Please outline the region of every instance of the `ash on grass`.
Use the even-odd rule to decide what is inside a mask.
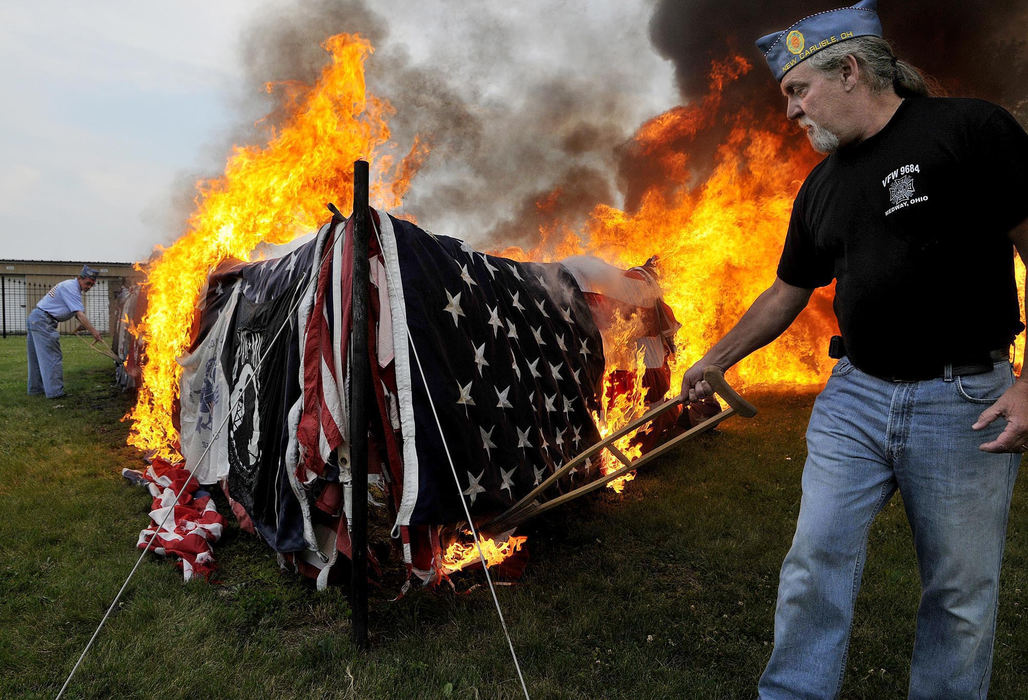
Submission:
[[[799,501],[805,425],[813,395],[747,394],[761,411],[754,420],[728,420],[717,433],[700,437],[644,468],[622,496],[598,494],[549,513],[528,525],[531,560],[520,583],[497,590],[532,697],[562,698],[667,697],[733,698],[750,696],[770,649],[778,567],[789,543]],[[149,555],[69,687],[69,697],[156,696],[397,698],[402,697],[517,698],[522,694],[486,587],[459,594],[446,588],[417,591],[394,603],[400,578],[394,570],[371,595],[371,652],[362,655],[352,647],[345,587],[318,593],[305,581],[280,569],[267,546],[231,525],[216,551],[219,567],[215,582],[183,585],[180,572],[168,562]],[[0,340],[0,666],[0,697],[53,697],[137,558],[134,545],[151,499],[120,477],[121,468],[140,466],[139,455],[124,445],[131,397],[117,391],[109,361],[74,342],[64,343],[68,398],[56,403],[25,396],[25,338]],[[901,502],[896,498],[874,524],[843,697],[901,697],[905,694],[917,598],[917,573]],[[991,698],[1022,698],[1028,675],[1022,659],[1028,636],[1022,601],[1028,585],[1028,496],[1019,483],[1011,512]],[[463,590],[477,579],[470,573],[460,583]]]

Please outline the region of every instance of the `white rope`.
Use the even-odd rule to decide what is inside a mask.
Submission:
[[[78,669],[138,568],[170,516],[182,493],[211,448],[230,418],[232,405],[230,396],[229,409],[219,427],[212,435],[211,440],[189,472],[189,476],[176,494],[172,507],[168,508],[157,529],[149,540],[97,627],[68,676],[56,697],[59,700],[64,693]],[[300,302],[304,299],[312,284],[318,279],[319,274],[313,274],[304,291],[298,298],[262,355],[258,359],[256,369],[244,384],[244,389],[255,380],[261,365],[280,335],[283,329],[287,326]],[[327,248],[321,259],[321,264],[327,259],[328,252],[345,237],[337,236],[332,247]],[[239,392],[240,397],[245,392]]]
[[[459,493],[459,497],[477,548],[485,577],[511,654],[520,683],[526,699],[530,700],[530,695],[525,682],[519,662],[498,598],[488,567],[479,536],[460,486],[459,478],[445,436],[412,335],[408,326],[406,334],[417,365],[440,437],[454,480]],[[380,250],[384,249],[378,228],[372,219],[373,226]]]
[[[56,697],[61,698],[137,570],[169,517],[174,511],[173,505],[166,513],[124,582],[81,654]],[[471,517],[470,512],[461,492],[460,499],[477,547],[482,566],[515,667],[525,698],[531,700],[505,619],[487,565],[480,538]],[[456,487],[460,490],[459,479],[445,437],[412,336],[408,327],[407,336],[419,370],[440,435]],[[175,504],[213,444],[215,439],[226,426],[230,416],[232,403],[226,416],[213,435],[210,442],[189,472],[189,476],[175,495]],[[311,285],[319,278],[313,274],[304,294],[299,297],[265,351],[258,360],[257,366],[258,370],[272,347],[287,324]],[[378,229],[372,217],[372,224],[381,250],[382,244]],[[254,381],[257,375],[256,370],[246,383]],[[342,240],[343,236],[337,236],[333,247]],[[327,258],[327,250],[323,253],[322,262]]]

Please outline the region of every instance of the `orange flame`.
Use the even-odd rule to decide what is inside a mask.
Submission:
[[[620,369],[625,371],[633,385],[625,391],[614,391],[612,396],[604,396],[600,413],[593,412],[593,416],[602,440],[643,413],[645,390],[642,385],[642,378],[645,371],[643,350],[636,346],[635,339],[644,334],[638,316],[623,318],[620,312],[615,312],[614,318],[601,329],[605,351],[605,358],[608,373]],[[629,461],[641,456],[641,444],[631,442],[635,433],[630,433],[614,441],[614,445]],[[607,450],[602,450],[599,468],[601,474],[605,476],[624,467],[623,463]],[[607,483],[606,487],[617,493],[622,493],[627,483],[635,478],[635,471],[629,471]]]
[[[441,564],[442,572],[447,575],[463,569],[482,560],[478,547],[473,540],[469,542],[458,536],[447,548],[442,557]],[[501,537],[496,540],[479,536],[479,542],[487,567],[491,567],[503,561],[520,550],[526,541],[527,537],[510,535],[505,538]],[[471,533],[465,533],[469,538]]]
[[[794,196],[817,156],[805,144],[790,136],[790,126],[782,119],[769,125],[753,123],[752,115],[737,114],[725,140],[716,148],[712,172],[703,184],[693,184],[688,155],[674,146],[676,141],[714,126],[724,86],[752,68],[745,59],[738,57],[712,66],[709,94],[700,104],[676,107],[642,124],[629,146],[680,187],[672,189],[652,188],[644,194],[636,211],[628,212],[601,203],[593,209],[582,233],[555,224],[542,230],[542,242],[532,251],[513,251],[528,259],[554,259],[587,252],[627,269],[659,253],[661,282],[666,300],[683,326],[678,336],[679,353],[673,363],[672,391],[677,387],[682,373],[732,326],[758,294],[772,284]],[[738,366],[735,382],[742,386],[756,384],[807,386],[819,384],[828,372],[827,339],[837,328],[830,307],[830,294],[822,289],[789,331],[770,348],[759,351]]]
[[[285,243],[316,228],[327,217],[325,206],[330,201],[346,202],[352,199],[352,163],[361,157],[372,163],[371,198],[376,207],[398,207],[411,179],[428,152],[428,146],[418,140],[395,168],[389,150],[390,131],[386,119],[394,111],[388,103],[365,92],[364,61],[374,49],[360,36],[341,34],[330,38],[322,45],[332,58],[314,85],[292,83],[281,85],[290,116],[264,146],[236,146],[221,177],[197,183],[196,209],[189,219],[188,232],[147,267],[148,308],[136,336],[146,341],[148,360],[143,371],[137,404],[129,415],[133,423],[128,443],[163,456],[175,457],[176,432],[171,417],[178,396],[181,371],[176,359],[188,350],[190,329],[197,301],[209,272],[221,262],[232,257],[247,261],[259,242]]]
[[[683,326],[677,337],[678,355],[670,359],[673,393],[684,371],[730,328],[757,295],[772,283],[793,199],[817,155],[788,135],[788,125],[777,122],[770,126],[755,124],[749,115],[740,114],[716,150],[714,166],[706,182],[694,184],[688,156],[673,144],[715,126],[724,87],[752,68],[744,58],[738,57],[712,65],[709,94],[700,104],[677,107],[649,120],[638,129],[630,147],[679,188],[654,187],[645,193],[636,211],[627,212],[601,203],[593,209],[582,232],[557,221],[540,229],[541,241],[533,250],[507,249],[504,253],[521,259],[550,260],[587,253],[627,269],[657,254],[664,297]],[[830,363],[823,349],[836,327],[828,293],[822,290],[792,328],[769,350],[759,351],[738,367],[735,383],[810,386],[822,382]],[[644,368],[636,353],[622,351],[635,348],[631,319],[618,319],[603,333],[608,372],[626,370],[640,383]],[[645,410],[641,385],[633,390],[618,396],[610,408],[596,418],[602,436],[610,434]],[[630,434],[616,444],[631,460],[639,455]],[[606,454],[600,470],[605,474],[624,466]],[[612,482],[609,486],[619,493],[634,472]],[[556,191],[541,199],[538,206],[546,210]]]

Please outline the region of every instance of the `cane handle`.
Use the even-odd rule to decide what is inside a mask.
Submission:
[[[714,390],[716,394],[726,401],[740,416],[748,418],[756,415],[757,409],[728,385],[721,369],[715,366],[709,366],[704,369],[703,378]]]

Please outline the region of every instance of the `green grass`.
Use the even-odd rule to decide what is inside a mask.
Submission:
[[[813,395],[749,395],[762,411],[754,420],[735,419],[646,468],[621,496],[603,493],[555,510],[529,525],[530,563],[520,583],[498,588],[498,594],[533,698],[750,698],[770,650],[778,567],[790,541],[799,501],[804,429]],[[71,684],[68,697],[214,697],[517,698],[521,693],[488,591],[482,586],[461,595],[445,589],[415,592],[393,603],[395,577],[371,597],[371,652],[358,654],[350,642],[349,607],[341,587],[319,593],[290,573],[282,572],[266,546],[231,526],[217,548],[218,582],[182,584],[181,573],[168,562],[148,555]],[[150,497],[121,480],[120,469],[140,466],[139,455],[124,445],[128,425],[119,421],[132,400],[113,385],[112,364],[73,338],[64,339],[67,398],[55,402],[25,395],[24,337],[0,341],[0,697],[53,697],[136,560],[135,539],[145,523]],[[917,574],[902,506],[897,496],[874,525],[843,694],[849,699],[905,696],[917,596]],[[1009,530],[991,698],[1024,698],[1028,672],[1023,660],[1028,638],[1022,601],[1028,588],[1028,500],[1023,482],[1016,489]],[[470,575],[459,582],[464,591],[478,580]]]

